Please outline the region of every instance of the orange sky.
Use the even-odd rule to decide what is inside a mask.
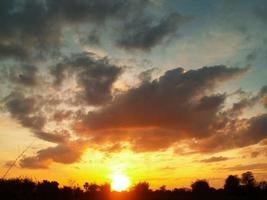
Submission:
[[[250,1],[216,1],[206,0],[201,3],[196,1],[150,0],[123,1],[113,0],[103,3],[95,0],[69,1],[57,1],[47,0],[34,2],[26,0],[22,3],[16,1],[0,1],[0,22],[1,26],[0,43],[0,154],[1,177],[21,153],[24,152],[6,177],[28,177],[39,180],[44,179],[55,180],[68,185],[78,184],[82,186],[84,182],[95,182],[100,184],[111,181],[111,175],[122,174],[128,177],[132,184],[142,181],[148,181],[153,189],[167,184],[167,188],[182,187],[189,187],[195,179],[207,179],[212,187],[222,187],[225,179],[230,174],[239,175],[248,170],[253,172],[258,181],[267,179],[267,100],[266,35],[266,2],[262,0]]]

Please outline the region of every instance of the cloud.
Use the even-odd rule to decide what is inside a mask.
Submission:
[[[87,147],[87,142],[82,140],[74,140],[76,141],[71,141],[61,144],[59,144],[54,147],[50,147],[38,151],[36,156],[27,157],[20,160],[20,166],[24,168],[48,168],[49,166],[52,162],[56,162],[66,164],[68,164],[79,161],[80,158],[83,153]]]
[[[248,108],[252,108],[262,97],[262,95],[260,91],[259,94],[255,95],[252,95],[243,91],[238,90],[238,91],[234,93],[238,95],[240,100],[234,103],[233,104],[231,108],[227,111],[227,115],[231,118],[233,118],[233,119],[239,116]]]
[[[239,143],[238,143],[240,146],[247,145],[259,142],[260,141],[266,137],[267,129],[267,114],[263,114],[258,116],[250,118],[249,120],[249,124],[248,128],[242,131],[241,131],[240,135],[243,137],[240,137]]]
[[[6,44],[0,44],[0,59],[5,59],[14,58],[19,60],[26,59],[27,61],[28,57],[27,50],[19,45],[13,44],[14,45]]]
[[[58,15],[67,21],[72,22],[78,23],[82,21],[88,20],[95,23],[105,23],[107,19],[113,18],[117,18],[125,16],[130,11],[134,8],[145,6],[147,1],[145,0],[138,0],[134,2],[129,1],[113,0],[108,1],[102,0],[89,0],[91,1],[85,0],[76,1],[68,0],[58,0],[60,1],[47,0],[46,5],[48,9],[53,14]]]
[[[60,111],[56,111],[53,115],[54,120],[58,122],[62,122],[64,120],[69,118],[73,113],[72,111],[68,110],[58,110]]]
[[[53,162],[75,162],[79,157],[84,149],[77,152],[72,145],[75,138],[87,138],[86,143],[99,150],[107,153],[120,151],[126,148],[130,148],[136,152],[160,151],[176,145],[181,141],[187,142],[192,152],[212,152],[255,144],[266,138],[266,113],[246,120],[239,118],[245,108],[252,106],[265,95],[264,86],[257,95],[242,94],[242,99],[227,110],[224,106],[228,94],[224,93],[214,93],[217,86],[229,80],[234,79],[247,72],[248,68],[232,68],[222,65],[207,67],[186,71],[182,68],[176,68],[167,71],[158,78],[152,80],[149,70],[141,74],[142,80],[140,84],[123,92],[112,94],[112,86],[122,72],[122,68],[111,63],[108,58],[103,58],[91,53],[83,53],[64,58],[62,61],[52,67],[51,74],[46,74],[45,76],[55,79],[45,83],[53,90],[47,93],[40,90],[39,86],[34,89],[34,93],[28,93],[22,90],[11,94],[4,99],[6,110],[23,126],[29,128],[35,137],[54,143],[56,146],[48,150],[40,150],[35,156],[26,158],[21,166],[47,167]],[[36,80],[38,70],[33,67],[34,73],[23,66],[22,71],[14,73],[10,83],[27,85],[20,79],[22,75],[30,80]],[[73,159],[65,160],[63,154],[58,154],[56,159],[49,152],[60,151],[65,148],[69,153],[73,152]],[[77,85],[73,91],[62,89],[62,84],[73,79]],[[208,162],[225,159],[220,157],[213,157],[202,162]],[[68,99],[74,96],[76,100],[76,105]],[[94,105],[96,109],[86,111],[88,107]],[[71,92],[65,98],[66,90]],[[68,109],[62,109],[69,105]],[[34,81],[29,82],[34,85]]]
[[[130,89],[126,92],[115,97],[112,102],[96,111],[89,112],[83,121],[82,125],[76,125],[77,132],[86,134],[95,137],[100,141],[115,138],[130,141],[134,150],[139,151],[163,149],[182,139],[189,138],[205,138],[217,132],[221,128],[225,125],[224,115],[223,117],[220,112],[226,98],[224,94],[211,94],[214,87],[221,82],[234,78],[246,72],[248,69],[230,68],[223,66],[214,66],[212,67],[205,67],[195,70],[190,70],[186,72],[181,68],[171,69],[157,79],[143,82],[140,86]]]
[[[258,96],[261,98],[261,102],[266,109],[267,107],[267,86],[263,86],[260,91]]]
[[[18,120],[21,124],[23,126],[30,129],[34,134],[37,137],[44,140],[51,142],[61,142],[65,141],[68,137],[68,134],[59,134],[51,133],[43,131],[44,127],[47,122],[47,119],[41,111],[44,102],[39,98],[30,97],[26,97],[23,93],[19,92],[12,92],[5,100],[5,104],[6,108],[14,119]]]
[[[251,153],[251,158],[255,158],[259,156],[260,152],[254,151],[252,152]]]
[[[222,151],[228,149],[238,148],[256,144],[265,139],[266,138],[267,122],[267,114],[263,114],[247,119],[243,119],[241,120],[237,119],[233,120],[229,120],[228,124],[220,134],[214,134],[209,137],[202,139],[204,140],[199,140],[197,144],[192,144],[192,148],[194,148],[198,151],[203,152],[211,152]]]
[[[163,42],[165,39],[173,37],[176,33],[178,29],[182,25],[189,20],[189,18],[176,13],[172,13],[167,16],[162,18],[160,21],[155,24],[155,21],[153,24],[153,20],[147,18],[141,17],[136,16],[136,19],[124,24],[123,29],[120,33],[119,40],[118,38],[117,45],[126,49],[139,49],[147,51]]]
[[[153,7],[153,1],[142,0],[130,1],[112,0],[108,1],[100,0],[81,0],[77,1],[67,0],[26,0],[22,1],[16,0],[4,0],[0,2],[0,23],[1,27],[0,40],[0,59],[7,59],[14,58],[18,60],[26,61],[46,58],[60,54],[62,46],[64,46],[64,30],[69,27],[75,27],[78,31],[81,25],[97,30],[105,27],[111,32],[111,25],[107,25],[108,22],[113,21],[113,27],[116,26],[117,31],[120,27],[119,24],[125,20],[133,20],[137,12],[140,17],[143,17],[147,14],[143,11],[148,7]],[[153,36],[153,40],[149,43],[155,43],[166,35],[170,34],[176,26],[176,15],[161,21],[158,26],[154,27],[150,32],[154,31],[158,32],[156,37],[151,33],[144,37]],[[95,33],[89,34],[88,40],[97,44],[99,39]],[[82,38],[89,33],[85,31],[81,32],[77,31]]]
[[[136,152],[160,151],[176,145],[181,141],[188,142],[191,152],[210,152],[245,146],[257,143],[266,138],[266,113],[249,119],[240,119],[239,117],[245,108],[253,105],[266,94],[264,87],[255,96],[243,94],[241,100],[233,105],[228,111],[224,107],[225,101],[228,95],[224,93],[214,93],[216,87],[224,82],[238,77],[247,72],[248,68],[232,68],[222,65],[207,67],[186,71],[181,68],[170,69],[158,78],[152,79],[150,75],[151,71],[143,72],[140,84],[114,96],[111,88],[123,69],[112,64],[108,58],[102,58],[90,53],[84,53],[67,57],[52,68],[50,76],[55,80],[45,84],[52,86],[52,93],[47,94],[40,91],[35,94],[22,91],[14,92],[4,99],[5,107],[12,117],[20,122],[22,126],[29,128],[36,137],[56,144],[56,146],[41,150],[34,156],[24,158],[21,167],[45,168],[54,162],[66,163],[77,162],[88,144],[94,148],[107,153],[120,151],[127,147]],[[70,95],[82,100],[86,100],[86,105],[78,101],[74,104],[62,99],[64,94],[51,96],[55,91],[67,93],[60,88],[64,81],[71,80],[75,80],[78,89],[72,90]],[[23,68],[21,72],[14,73],[11,83],[16,84],[23,84],[19,78],[21,74],[26,77],[38,77],[35,73]],[[73,147],[77,138],[87,138],[84,147],[77,149]],[[201,161],[205,162],[220,161],[228,159],[223,157],[212,157]],[[86,113],[86,107],[92,105],[99,107]],[[67,159],[62,149],[72,155]],[[62,109],[67,105],[72,106],[68,109]],[[69,124],[74,129],[68,129]],[[56,125],[53,130],[49,127]],[[197,141],[192,144],[188,141]],[[62,97],[61,103],[57,104]],[[63,125],[66,129],[62,130]]]
[[[267,167],[267,163],[256,163],[256,164],[240,165],[238,165],[231,167],[224,168],[224,169],[232,171],[250,170],[265,170]]]
[[[38,78],[39,80],[38,73],[38,69],[36,66],[30,65],[22,65],[18,67],[9,68],[9,72],[8,77],[9,75],[9,80],[14,83],[21,85],[30,86],[36,86],[38,83]]]
[[[267,96],[263,97],[261,101],[265,108],[267,108]]]
[[[67,141],[68,141],[68,140],[70,136],[68,132],[66,131],[57,132],[59,131],[53,131],[53,133],[48,132],[41,130],[32,130],[35,135],[36,136],[40,139],[50,142],[55,143],[63,143]]]
[[[67,73],[72,75],[76,74],[76,81],[78,85],[82,88],[82,92],[78,95],[90,105],[100,105],[106,103],[112,99],[112,86],[122,72],[122,68],[115,65],[111,64],[108,58],[96,58],[94,54],[86,53],[74,55],[70,58],[66,58],[64,62],[58,64],[53,68],[51,72],[55,79],[54,85],[60,85],[65,78]]]
[[[100,43],[100,41],[99,32],[95,30],[91,31],[87,38],[87,40],[89,43],[90,44],[95,45],[99,45]]]
[[[253,158],[257,158],[261,156],[262,156],[266,157],[267,155],[267,145],[263,144],[262,145],[262,141],[260,142],[260,146],[261,147],[257,148],[251,152],[250,153],[250,157]]]
[[[92,53],[81,53],[84,43],[90,45],[103,45],[108,48],[122,48],[129,51],[136,50],[148,51],[176,37],[183,26],[194,18],[180,13],[166,11],[164,6],[155,5],[155,1],[149,0],[81,0],[77,1],[69,0],[1,0],[0,5],[0,58],[6,71],[1,77],[5,85],[1,91],[1,96],[6,96],[1,102],[10,116],[23,126],[29,129],[37,138],[50,142],[55,146],[40,150],[36,155],[22,159],[21,167],[46,168],[53,162],[68,163],[77,162],[88,144],[100,151],[107,152],[116,152],[129,147],[135,152],[160,151],[176,145],[182,141],[189,145],[191,152],[210,152],[245,146],[257,143],[266,137],[266,113],[246,119],[241,117],[245,109],[252,107],[260,101],[263,106],[267,106],[267,91],[264,86],[257,95],[250,95],[243,97],[228,110],[225,106],[229,94],[215,91],[216,87],[247,72],[247,68],[231,68],[221,65],[200,68],[186,71],[182,68],[177,68],[167,71],[158,78],[153,79],[151,75],[153,69],[145,71],[139,75],[140,83],[126,90],[115,93],[113,87],[125,68],[115,64],[110,58],[98,56]],[[257,55],[249,54],[248,60],[259,60]],[[263,19],[264,12],[260,11],[258,16]],[[216,159],[221,157],[212,157],[203,160]],[[51,73],[47,72],[47,67],[51,67]],[[229,23],[221,28],[226,29]],[[86,137],[86,142],[80,139]],[[243,17],[236,17],[237,21]],[[234,10],[240,7],[235,5]]]
[[[38,57],[41,52],[45,50],[52,50],[51,46],[55,47],[60,41],[60,36],[61,28],[60,24],[55,21],[52,24],[48,12],[43,3],[45,1],[38,1],[28,0],[19,2],[15,0],[9,1],[5,0],[0,3],[1,10],[0,19],[1,28],[0,39],[1,57],[7,56],[8,58],[14,55],[14,57],[22,60],[26,60],[30,57]]]
[[[247,69],[232,68],[228,68],[224,66],[215,66],[213,67],[206,67],[195,70],[190,70],[186,72],[181,68],[174,69],[168,71],[162,76],[158,80],[154,80],[150,82],[145,82],[138,87],[129,90],[125,93],[116,97],[113,102],[113,103],[95,112],[88,113],[88,122],[92,129],[101,129],[121,127],[149,127],[158,126],[163,127],[167,126],[176,127],[176,125],[182,126],[186,126],[187,117],[197,118],[195,120],[205,120],[200,118],[199,115],[206,117],[211,117],[208,121],[212,121],[224,100],[224,95],[218,95],[204,96],[214,88],[217,83],[228,80],[245,72]],[[195,126],[203,124],[203,128],[208,126],[202,123],[198,124],[198,121],[194,121]],[[179,116],[182,112],[184,116]]]
[[[56,158],[51,158],[54,154],[47,154],[53,150],[55,152],[64,149],[74,156],[68,161],[73,163],[82,153],[83,149],[79,151],[71,146],[77,135],[67,126],[75,120],[78,120],[79,113],[83,113],[81,106],[87,109],[89,105],[99,106],[109,102],[113,99],[112,88],[113,84],[122,72],[122,68],[112,64],[108,58],[102,58],[90,53],[84,53],[82,54],[76,54],[66,58],[61,62],[52,67],[51,74],[47,73],[41,75],[46,79],[40,83],[39,68],[32,65],[23,65],[12,68],[7,68],[1,73],[6,75],[5,82],[10,88],[7,92],[9,94],[3,98],[2,102],[5,109],[10,115],[14,119],[24,127],[28,128],[37,138],[56,144],[56,148],[49,149],[49,151],[39,151],[36,156],[31,157],[27,157],[21,166],[23,167],[29,165],[39,168],[47,167],[53,162],[68,162],[58,154]],[[62,82],[72,79],[76,82],[75,90],[66,90],[61,88]],[[71,99],[75,96],[75,100]],[[115,150],[115,146],[111,148]]]
[[[228,149],[238,148],[247,146],[252,145],[258,143],[266,138],[266,132],[267,114],[265,113],[259,114],[256,116],[249,118],[239,118],[243,113],[245,109],[250,108],[259,103],[263,103],[266,93],[266,86],[263,86],[260,90],[256,95],[248,95],[241,91],[242,94],[239,101],[233,104],[231,108],[223,112],[226,117],[226,122],[225,126],[218,134],[214,134],[209,137],[201,139],[197,143],[192,143],[191,147],[198,151],[203,152],[216,152]]]
[[[26,98],[23,94],[18,92],[16,94],[15,92],[11,94],[6,98],[6,106],[10,113],[15,117],[26,115],[36,110],[35,106],[34,108],[35,103],[35,99],[33,98]]]
[[[216,157],[215,155],[215,157],[211,157],[206,159],[200,160],[200,162],[208,163],[217,162],[224,161],[230,159],[228,157],[220,156]]]
[[[262,5],[261,3],[261,6],[259,6],[255,8],[254,7],[254,12],[255,16],[259,18],[264,24],[267,22],[267,15],[266,13],[267,9],[266,5]]]

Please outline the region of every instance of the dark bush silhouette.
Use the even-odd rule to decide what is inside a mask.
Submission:
[[[91,193],[95,193],[100,191],[100,186],[96,185],[98,184],[93,183],[89,184],[87,181],[84,185],[84,187],[85,191]]]
[[[44,180],[43,182],[37,184],[36,189],[36,194],[41,198],[39,199],[46,200],[55,199],[59,199],[59,187],[58,189],[59,184],[58,182],[52,181],[52,182]]]
[[[132,188],[132,192],[133,191],[140,194],[146,193],[150,191],[149,186],[150,188],[149,183],[145,182],[141,182],[137,184]]]
[[[241,183],[248,187],[255,187],[256,185],[256,181],[252,172],[248,171],[248,172],[243,173],[241,179]]]
[[[233,194],[238,194],[240,187],[240,178],[236,175],[229,175],[225,181],[224,188],[225,191],[230,194],[235,195]]]
[[[191,184],[192,192],[195,193],[199,194],[208,193],[209,191],[210,187],[207,181],[205,180],[198,180]]]
[[[0,179],[0,199],[7,200],[197,200],[195,199],[204,200],[267,200],[267,182],[265,181],[257,182],[254,177],[252,172],[246,172],[241,175],[241,179],[235,175],[231,175],[226,178],[223,189],[215,189],[209,186],[209,183],[205,180],[197,180],[191,184],[191,189],[185,188],[175,188],[172,190],[168,190],[165,185],[156,190],[151,190],[148,182],[142,182],[135,185],[128,191],[121,192],[111,191],[109,184],[99,185],[92,183],[85,182],[83,189],[76,186],[75,187],[61,186],[55,181],[49,181],[45,180],[40,182],[35,182],[30,179]]]
[[[265,181],[261,181],[261,183],[260,181],[258,185],[260,189],[265,190],[267,189],[267,182]]]

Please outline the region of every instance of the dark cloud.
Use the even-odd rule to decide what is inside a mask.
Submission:
[[[260,152],[254,151],[252,152],[251,153],[251,158],[255,158],[259,156],[260,154]]]
[[[258,95],[261,99],[261,102],[264,107],[267,108],[267,86],[263,86],[260,91]]]
[[[72,111],[68,110],[58,110],[60,111],[56,111],[53,115],[53,119],[56,121],[60,122],[64,120],[69,118],[73,113]]]
[[[263,97],[261,101],[262,103],[265,107],[266,109],[267,107],[267,96]]]
[[[167,71],[164,75],[155,80],[143,82],[139,87],[133,88],[122,94],[115,97],[113,102],[96,111],[89,112],[83,123],[83,127],[79,132],[86,132],[90,135],[95,135],[96,138],[110,138],[115,137],[130,141],[134,149],[138,151],[155,150],[168,147],[175,142],[183,138],[205,138],[212,134],[215,134],[218,130],[224,126],[224,119],[220,114],[225,98],[225,94],[211,94],[214,87],[220,82],[228,80],[244,73],[248,69],[230,68],[223,66],[214,66],[201,68],[197,70],[190,70],[186,72],[180,68]],[[122,136],[117,136],[121,133],[113,134],[117,130],[125,130]],[[98,130],[102,134],[97,134]]]
[[[254,164],[242,165],[237,165],[232,167],[222,168],[224,169],[232,171],[237,171],[252,170],[265,170],[267,167],[267,163],[258,163]]]
[[[102,35],[101,32],[101,28],[97,27],[93,28],[92,30],[88,31],[89,30],[84,31],[83,29],[83,31],[79,31],[78,34],[79,38],[79,42],[81,46],[87,45],[90,46],[100,46],[102,45],[101,40],[102,42],[101,35]]]
[[[139,80],[143,82],[150,81],[151,81],[152,77],[152,73],[156,70],[155,68],[151,68],[151,69],[146,70],[142,72],[138,75],[138,78],[141,79]]]
[[[43,131],[44,127],[47,122],[47,119],[40,110],[42,109],[43,103],[41,99],[31,97],[27,97],[22,93],[16,92],[18,93],[13,93],[8,96],[5,100],[5,105],[7,109],[13,118],[19,121],[20,124],[25,127],[30,129],[35,135],[37,137],[44,140],[51,142],[61,142],[65,141],[68,137],[68,135],[66,134],[60,134],[50,133]]]
[[[59,144],[54,147],[49,147],[45,149],[38,151],[36,156],[29,157],[23,158],[20,162],[20,166],[24,168],[48,168],[49,166],[52,162],[56,162],[66,164],[68,164],[79,161],[80,158],[84,151],[87,147],[87,142],[82,140],[74,140],[76,141],[71,141],[61,144]]]
[[[117,42],[118,46],[128,49],[134,49],[149,50],[155,46],[159,45],[164,40],[173,37],[176,33],[180,26],[189,20],[189,18],[176,13],[172,13],[155,23],[153,20],[147,18],[141,17],[136,16],[136,19],[124,24],[123,29],[120,33],[121,34]]]
[[[31,113],[37,109],[34,107],[35,103],[35,99],[33,98],[26,98],[22,93],[16,92],[18,93],[13,93],[8,96],[6,100],[6,106],[9,112],[16,118],[21,116],[30,114]]]
[[[36,156],[24,158],[21,167],[31,166],[35,168],[39,168],[48,167],[51,162],[57,162],[68,163],[77,161],[84,149],[79,150],[73,147],[73,132],[64,126],[66,121],[77,120],[76,113],[72,110],[67,110],[60,107],[66,104],[79,111],[79,106],[84,105],[81,101],[86,101],[89,106],[94,105],[100,105],[109,102],[112,98],[112,86],[122,72],[122,68],[115,65],[111,64],[108,58],[100,58],[93,54],[87,53],[70,56],[54,67],[51,73],[56,82],[52,83],[49,74],[44,74],[46,80],[42,82],[43,85],[39,84],[39,75],[38,68],[32,65],[22,65],[18,67],[10,68],[6,68],[7,79],[12,89],[16,90],[3,99],[4,106],[13,119],[17,120],[21,125],[27,128],[39,139],[57,144],[55,148],[39,151]],[[70,97],[76,97],[76,101],[70,105],[70,99],[64,99],[62,92],[60,86],[63,81],[68,81],[73,77],[77,85],[77,92],[71,91]],[[26,90],[24,86],[38,86]],[[60,154],[64,150],[71,156],[67,158],[67,154]],[[114,150],[117,146],[109,147]],[[48,92],[49,88],[54,94]],[[77,141],[74,145],[79,145]]]
[[[242,96],[241,100],[233,105],[228,111],[223,108],[227,94],[213,93],[216,86],[223,82],[237,77],[246,72],[248,68],[231,68],[221,65],[186,71],[182,67],[166,71],[163,75],[156,79],[152,79],[150,74],[153,70],[142,73],[142,81],[139,85],[112,97],[112,86],[121,72],[121,68],[111,63],[108,58],[99,58],[95,54],[85,53],[71,56],[53,67],[52,74],[55,80],[53,90],[59,90],[62,82],[74,78],[79,89],[74,95],[78,94],[79,98],[87,101],[88,105],[102,105],[99,108],[86,114],[78,106],[83,104],[77,103],[75,111],[60,109],[56,95],[52,97],[44,95],[23,94],[23,91],[12,93],[4,100],[7,109],[13,118],[17,120],[25,127],[29,128],[35,136],[43,140],[56,143],[56,147],[46,150],[39,151],[36,156],[25,158],[22,162],[21,167],[30,166],[34,168],[43,167],[48,167],[51,162],[57,162],[68,163],[77,161],[82,152],[72,147],[72,135],[91,138],[86,143],[99,150],[110,153],[119,151],[129,147],[136,152],[157,151],[164,150],[176,144],[180,141],[198,141],[190,147],[193,152],[210,152],[245,146],[257,143],[266,137],[266,114],[257,116],[250,119],[238,119],[246,107],[252,106],[266,94],[264,86],[256,96],[247,94],[241,91],[235,93]],[[51,123],[60,124],[70,120],[73,125],[73,130],[67,131],[50,130],[45,128]],[[22,73],[15,73],[12,79],[15,84],[24,80],[19,77],[36,77],[32,70],[22,68]],[[52,151],[54,155],[63,149],[73,154],[73,159],[68,160],[64,158],[64,154],[57,154],[55,158],[48,152]],[[201,162],[209,162],[223,160],[223,157],[212,157]],[[49,107],[49,113],[44,114]]]
[[[250,153],[251,158],[256,158],[262,156],[266,157],[267,155],[267,146],[266,144],[262,144],[262,140],[260,143],[260,148],[257,148]],[[264,140],[263,141],[264,143]]]
[[[255,96],[249,94],[245,95],[240,94],[240,100],[237,102],[233,103],[232,108],[227,111],[227,115],[231,118],[233,118],[233,119],[241,115],[245,110],[245,109],[253,107],[259,100],[261,97],[260,92],[259,95],[255,95]]]
[[[27,60],[28,59],[28,55],[27,50],[19,45],[11,44],[0,44],[0,60],[4,59],[8,59],[13,58],[20,60],[25,59]]]
[[[67,73],[72,75],[76,75],[77,84],[82,87],[82,91],[79,96],[83,99],[85,99],[88,104],[95,105],[100,105],[106,103],[112,99],[111,89],[113,84],[117,79],[122,72],[122,68],[115,65],[111,64],[108,58],[97,58],[92,54],[87,54],[82,54],[75,55],[70,58],[66,58],[63,63],[59,63],[56,67],[52,69],[52,73],[55,78],[55,85],[60,85],[64,79],[67,75]]]
[[[266,138],[267,134],[267,114],[263,114],[258,116],[250,118],[248,128],[247,128],[240,133],[241,136],[238,143],[240,146],[247,145],[259,142],[260,141],[265,138]]]
[[[99,45],[100,43],[100,39],[99,35],[100,33],[96,30],[94,30],[90,32],[88,36],[87,40],[89,43],[90,44],[95,45]]]
[[[30,57],[38,57],[42,51],[50,50],[53,51],[57,48],[54,48],[59,44],[61,35],[60,24],[56,21],[51,21],[47,10],[44,5],[43,1],[37,1],[31,0],[19,1],[15,0],[7,1],[5,0],[0,3],[1,10],[0,19],[1,32],[0,35],[0,52],[2,53],[0,57],[4,58],[5,54],[9,59],[13,54],[15,58],[18,58],[24,60]]]
[[[259,94],[260,97],[262,97],[266,95],[267,95],[267,86],[263,86],[260,91]]]
[[[216,157],[212,157],[205,159],[201,160],[200,162],[208,163],[217,162],[224,161],[230,159],[228,157],[220,156]]]
[[[214,152],[223,150],[243,147],[251,145],[258,143],[263,140],[267,137],[266,127],[267,119],[267,114],[265,113],[249,118],[242,118],[240,117],[243,113],[245,109],[250,108],[259,103],[264,103],[266,92],[266,86],[263,86],[260,90],[256,95],[247,94],[242,91],[238,92],[241,94],[242,93],[240,101],[233,103],[232,108],[226,111],[223,111],[223,115],[226,116],[226,122],[224,127],[218,134],[214,134],[209,137],[201,139],[197,144],[192,143],[192,147],[202,152]]]
[[[250,53],[246,56],[246,58],[248,62],[252,62],[252,61],[256,60],[257,56],[257,53],[258,52],[254,51]]]
[[[222,66],[217,66],[213,67],[206,67],[196,70],[192,70],[185,72],[180,68],[175,69],[168,71],[162,76],[158,80],[154,80],[150,82],[145,82],[137,88],[131,89],[125,93],[116,97],[113,103],[96,112],[88,113],[88,122],[92,129],[101,129],[121,127],[135,127],[154,126],[167,127],[186,126],[189,115],[190,115],[191,120],[195,125],[199,125],[203,124],[203,127],[208,127],[206,123],[199,123],[191,118],[195,118],[201,121],[201,116],[211,117],[208,121],[213,122],[212,118],[215,117],[217,112],[224,100],[224,95],[217,95],[205,96],[208,92],[213,89],[216,83],[232,78],[245,72],[247,69],[229,68]],[[179,113],[183,113],[182,118]]]
[[[215,134],[198,142],[198,144],[192,144],[192,148],[194,148],[201,152],[205,152],[220,151],[228,149],[238,148],[256,144],[263,140],[267,137],[267,114],[263,114],[258,116],[247,119],[238,120],[238,119],[228,121],[227,125],[224,129],[220,134]]]
[[[11,82],[27,86],[36,86],[38,83],[39,78],[38,77],[38,68],[32,65],[23,65],[19,67],[14,67],[9,69],[9,78]]]
[[[30,60],[44,58],[48,56],[53,56],[58,54],[63,44],[64,33],[65,27],[74,27],[78,30],[81,25],[88,26],[95,29],[105,26],[108,21],[123,21],[127,19],[134,19],[131,17],[137,13],[141,17],[146,16],[144,9],[153,5],[153,1],[143,0],[130,1],[128,0],[112,0],[108,1],[100,0],[81,0],[77,1],[69,0],[25,0],[21,1],[17,0],[4,0],[0,2],[0,25],[1,29],[0,38],[0,59],[15,58],[21,60]],[[170,16],[163,20],[156,26],[151,28],[150,33],[143,37],[144,40],[150,36],[154,38],[148,44],[152,46],[158,41],[162,39],[165,35],[169,35],[177,25],[176,20],[177,16]],[[89,41],[94,42],[96,45],[99,41],[97,34],[92,32],[88,37]],[[116,22],[112,25],[119,28]],[[151,32],[157,32],[154,36]],[[107,25],[107,28],[111,27]],[[85,32],[82,34],[88,34]]]
[[[52,13],[58,16],[67,21],[72,22],[78,23],[82,21],[88,20],[95,23],[105,23],[105,21],[111,18],[116,18],[125,16],[130,11],[135,8],[144,6],[148,2],[145,0],[138,0],[134,2],[126,0],[112,0],[108,1],[102,0],[81,0],[77,1],[69,0],[62,0],[56,1],[50,0],[46,0],[46,6],[50,11]]]
[[[56,143],[63,143],[67,141],[68,141],[68,140],[70,136],[71,135],[67,132],[57,132],[55,131],[52,133],[41,130],[33,130],[33,132],[35,135],[36,136],[40,139],[51,142]]]
[[[266,2],[262,1],[264,2],[261,2],[260,6],[259,6],[254,9],[254,13],[256,17],[260,19],[265,25],[267,21],[267,13],[266,15],[267,11],[267,7],[264,3]]]

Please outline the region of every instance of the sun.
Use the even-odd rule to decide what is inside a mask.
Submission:
[[[115,173],[117,174],[114,174],[110,176],[112,181],[111,182],[111,186],[112,190],[120,192],[125,190],[129,187],[130,183],[130,181],[128,177],[120,173]]]

